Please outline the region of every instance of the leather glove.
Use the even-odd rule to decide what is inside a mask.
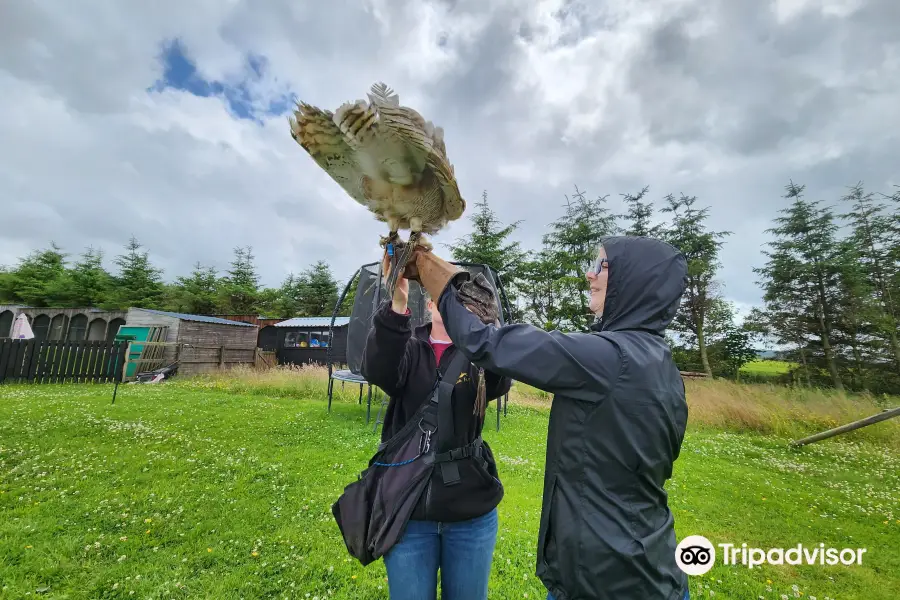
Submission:
[[[468,272],[436,256],[429,250],[417,246],[404,274],[407,278],[417,281],[424,287],[434,301],[438,302],[447,285],[454,285],[458,291],[462,304],[487,324],[496,324],[499,319],[499,304],[496,299],[494,290],[481,272],[473,278]]]

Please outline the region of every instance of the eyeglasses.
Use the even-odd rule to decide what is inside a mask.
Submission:
[[[608,268],[609,262],[607,258],[599,258],[589,270],[589,272],[593,272],[596,276],[603,272],[603,266],[607,264],[607,270]]]

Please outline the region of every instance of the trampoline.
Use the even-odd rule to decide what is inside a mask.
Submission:
[[[329,326],[329,335],[333,334],[334,322],[348,292],[355,286],[356,292],[347,332],[346,369],[334,370],[330,345],[327,350],[326,359],[328,370],[328,411],[331,412],[334,381],[347,382],[360,385],[359,403],[362,404],[363,388],[368,385],[368,396],[366,414],[366,423],[371,422],[372,386],[360,373],[365,345],[375,311],[387,298],[387,292],[382,275],[382,262],[367,263],[360,267],[348,282],[335,305]],[[450,262],[474,275],[481,273],[493,288],[501,306],[500,315],[501,325],[508,324],[511,314],[510,305],[498,273],[489,265],[461,262]],[[411,326],[415,328],[428,322],[424,290],[416,281],[410,281],[408,306],[411,314]],[[373,431],[377,430],[382,413],[387,408],[388,395],[381,390],[381,401]],[[497,400],[497,428],[499,431],[501,410],[506,415],[508,402],[508,393],[503,398]]]

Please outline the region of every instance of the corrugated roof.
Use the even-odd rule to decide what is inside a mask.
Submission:
[[[275,324],[276,327],[321,327],[326,328],[330,326],[331,322],[331,317],[296,317]],[[343,326],[349,324],[350,317],[335,317],[334,326]]]
[[[255,327],[255,325],[242,322],[228,320],[216,317],[201,315],[196,315],[140,308],[140,310],[147,312],[175,318],[187,321],[202,322],[218,324],[232,325],[246,327]]]

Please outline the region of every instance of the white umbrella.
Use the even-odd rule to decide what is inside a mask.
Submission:
[[[26,315],[24,313],[20,313],[16,318],[13,325],[10,336],[13,339],[31,339],[35,337]]]

